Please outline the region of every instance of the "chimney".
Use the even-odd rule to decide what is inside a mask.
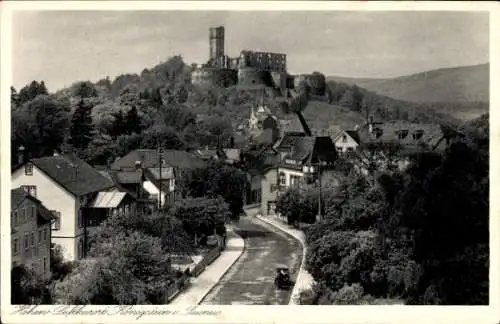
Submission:
[[[360,126],[359,125],[355,125],[354,130],[354,131],[358,131],[360,128]]]
[[[371,116],[369,120],[368,126],[369,128],[369,134],[372,134],[373,132],[373,116]]]
[[[77,164],[75,167],[75,179],[78,179],[79,173],[79,167]]]
[[[230,148],[234,148],[235,144],[235,142],[234,137],[231,137],[230,140]]]
[[[136,161],[135,164],[135,169],[137,170],[141,169],[142,163],[141,161]]]
[[[19,165],[23,165],[25,161],[25,150],[24,146],[21,145],[18,149],[18,156],[17,154],[18,163]]]

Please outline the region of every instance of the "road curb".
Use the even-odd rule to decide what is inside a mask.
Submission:
[[[271,222],[270,222],[259,214],[255,215],[255,217],[264,222],[276,228],[292,237],[298,241],[302,247],[302,258],[301,263],[295,284],[290,297],[289,305],[300,305],[296,301],[299,296],[300,292],[300,288],[297,288],[297,283],[299,280],[299,276],[304,273],[308,273],[305,269],[306,254],[307,248],[305,244],[301,238],[300,238],[294,233],[287,231],[283,228]]]
[[[244,239],[234,231],[230,231],[237,237],[242,240],[243,244],[243,246],[239,254],[231,264],[227,267],[218,280],[218,281],[211,285],[211,286],[195,305],[200,305],[204,300],[207,296],[207,295],[211,293],[214,288],[227,273],[241,257],[246,249],[246,245]]]

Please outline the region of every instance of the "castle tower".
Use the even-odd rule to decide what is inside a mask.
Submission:
[[[225,31],[224,26],[217,27],[213,27],[209,29],[209,43],[210,47],[209,60],[214,67],[224,68],[224,51],[225,51],[224,47]]]

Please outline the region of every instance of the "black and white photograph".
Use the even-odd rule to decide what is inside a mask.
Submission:
[[[287,305],[295,316],[320,312],[304,306],[370,305],[398,309],[411,306],[487,306],[496,303],[490,285],[490,239],[498,230],[490,231],[490,47],[492,10],[418,10],[361,10],[281,10],[255,6],[255,10],[223,9],[170,10],[165,6],[128,10],[91,7],[83,11],[61,3],[62,10],[39,8],[28,2],[15,4],[2,15],[2,35],[10,34],[2,43],[2,60],[8,55],[8,66],[2,63],[2,92],[10,90],[10,99],[2,100],[2,121],[10,130],[10,138],[2,138],[2,177],[10,177],[10,187],[2,187],[2,231],[2,287],[9,287],[10,295],[2,293],[2,315],[61,315],[54,323],[77,317],[93,307],[119,305],[123,308],[103,308],[101,315],[124,315],[134,307],[167,307],[260,306]],[[251,308],[242,315],[254,321]],[[70,305],[80,305],[72,314]]]

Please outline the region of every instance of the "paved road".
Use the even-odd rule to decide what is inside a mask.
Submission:
[[[284,264],[289,267],[294,281],[300,266],[302,255],[302,249],[299,242],[271,226],[251,216],[243,216],[234,229],[245,241],[245,249],[242,255],[204,299],[201,304],[235,305],[240,304],[265,305],[277,305],[288,304],[292,289],[286,290],[279,290],[275,288],[274,283],[275,268],[277,264]]]

